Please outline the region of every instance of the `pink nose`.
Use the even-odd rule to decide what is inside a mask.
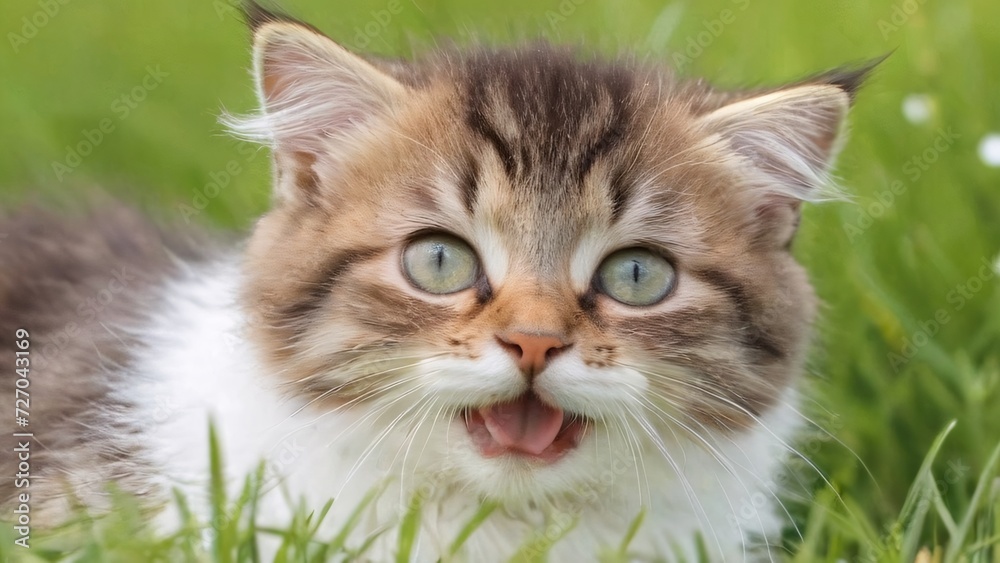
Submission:
[[[497,337],[502,346],[513,356],[520,370],[530,379],[544,370],[548,361],[567,348],[568,344],[558,336],[530,334],[518,332],[512,332]]]

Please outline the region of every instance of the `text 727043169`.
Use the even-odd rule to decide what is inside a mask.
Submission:
[[[15,422],[17,429],[13,434],[15,441],[14,453],[18,461],[15,476],[15,488],[25,490],[18,494],[13,516],[15,534],[15,544],[25,548],[29,548],[30,532],[30,496],[27,490],[30,486],[30,449],[33,433],[28,431],[29,424],[30,395],[29,390],[30,384],[29,376],[30,368],[30,335],[23,327],[15,332],[15,386]]]

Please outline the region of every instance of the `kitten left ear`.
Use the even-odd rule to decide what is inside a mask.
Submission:
[[[349,51],[307,24],[269,12],[254,2],[245,2],[244,7],[247,21],[253,33],[254,75],[261,107],[260,113],[247,119],[228,118],[228,125],[238,136],[272,145],[277,181],[276,191],[279,198],[295,198],[320,183],[314,164],[324,157],[337,158],[338,153],[351,150],[359,133],[370,123],[387,114],[405,97],[406,87],[363,58]]]

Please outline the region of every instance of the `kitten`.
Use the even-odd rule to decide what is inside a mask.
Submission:
[[[567,536],[552,547],[551,561],[591,561],[602,546],[618,545],[639,512],[645,515],[630,550],[648,557],[696,556],[699,540],[713,561],[770,557],[779,524],[777,475],[797,425],[796,392],[817,303],[803,270],[789,253],[803,201],[820,200],[848,106],[867,69],[831,73],[778,89],[724,93],[697,81],[682,81],[653,63],[588,61],[549,45],[439,52],[413,63],[372,60],[353,54],[309,26],[250,5],[255,74],[262,110],[257,116],[226,119],[237,135],[270,145],[274,161],[274,203],[243,247],[212,245],[161,230],[118,206],[68,221],[33,210],[10,215],[0,225],[10,236],[0,248],[1,365],[15,365],[11,339],[18,328],[30,332],[33,447],[30,488],[34,522],[58,522],[74,497],[95,508],[104,506],[108,480],[159,506],[177,486],[207,519],[208,420],[214,420],[232,490],[265,459],[261,524],[286,525],[291,515],[283,491],[315,508],[337,499],[326,525],[335,531],[370,490],[385,487],[350,542],[398,522],[415,497],[423,504],[418,560],[447,558],[447,547],[484,500],[499,505],[467,542],[460,558],[471,561],[503,561],[525,543]],[[391,530],[372,547],[371,560],[387,560],[396,543]],[[172,507],[159,515],[163,526],[177,525]],[[3,456],[2,474],[16,473],[13,458]],[[3,480],[3,500],[22,492]],[[14,418],[5,399],[1,417]]]

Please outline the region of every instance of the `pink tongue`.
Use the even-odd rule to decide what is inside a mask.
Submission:
[[[486,407],[479,411],[484,420],[486,428],[491,436],[499,445],[534,455],[539,455],[552,444],[559,432],[563,422],[563,411],[545,404],[529,393],[512,402]]]

